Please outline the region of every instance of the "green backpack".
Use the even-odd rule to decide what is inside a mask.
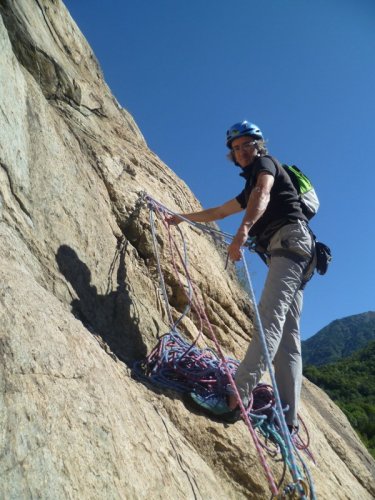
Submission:
[[[302,211],[309,221],[317,212],[319,208],[320,203],[318,197],[314,188],[310,180],[297,166],[293,165],[289,166],[290,165],[283,164],[282,166],[286,171],[291,179],[292,182],[297,191],[301,203]]]
[[[294,186],[298,192],[303,213],[309,220],[317,213],[320,203],[315,190],[309,178],[294,165],[290,166],[283,164],[283,167],[290,177]],[[315,240],[317,239],[314,234],[316,257],[316,270],[320,275],[324,275],[327,271],[332,258],[332,254],[330,248],[322,242]]]

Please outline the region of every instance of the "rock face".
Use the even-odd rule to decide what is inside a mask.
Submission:
[[[136,203],[143,189],[174,210],[193,210],[201,207],[186,185],[149,150],[133,118],[116,102],[104,81],[95,56],[60,0],[0,0],[0,307],[1,319],[0,342],[0,499],[47,498],[172,498],[176,499],[201,498],[269,498],[268,485],[245,426],[240,422],[229,427],[209,419],[186,407],[179,395],[150,388],[131,378],[131,364],[144,355],[168,329],[168,320],[161,302],[147,209]],[[343,499],[375,497],[375,465],[338,408],[321,391],[305,380],[302,413],[311,434],[311,448],[318,462],[312,471],[318,497]],[[241,357],[252,333],[250,307],[232,272],[223,272],[223,253],[209,238],[185,227],[192,275],[203,296],[207,312],[225,352]],[[184,308],[184,295],[178,292],[170,261],[164,268],[174,318]],[[189,316],[180,327],[190,339],[198,332]],[[281,464],[271,464],[276,475],[281,476]],[[160,237],[162,255],[166,254],[165,238]]]

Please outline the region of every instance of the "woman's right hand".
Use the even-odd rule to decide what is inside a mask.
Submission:
[[[166,214],[165,217],[165,221],[170,225],[177,225],[183,221],[183,219],[176,214]]]

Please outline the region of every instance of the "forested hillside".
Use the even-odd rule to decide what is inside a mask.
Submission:
[[[340,407],[344,411],[352,425],[356,430],[374,458],[375,458],[375,341],[372,341],[364,348],[349,357],[333,363],[318,367],[311,365],[305,367],[304,374],[307,378],[324,390]]]
[[[375,312],[371,311],[362,314],[354,315],[340,319],[334,321],[325,327],[312,337],[302,343],[302,348],[303,360],[305,365],[323,365],[337,361],[349,356],[358,350],[366,346],[370,341],[375,340]]]

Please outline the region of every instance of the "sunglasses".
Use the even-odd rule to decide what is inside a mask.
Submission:
[[[250,142],[245,142],[239,145],[234,146],[232,147],[232,151],[235,153],[242,151],[240,150],[247,151],[251,151],[257,143],[257,141],[248,141]]]

